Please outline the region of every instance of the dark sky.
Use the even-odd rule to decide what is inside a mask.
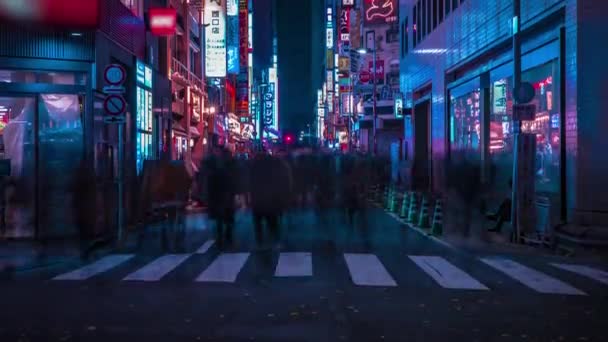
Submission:
[[[322,76],[320,61],[323,58],[313,58],[313,50],[317,49],[317,54],[322,53],[323,39],[323,0],[275,0],[276,8],[272,9],[273,0],[254,0],[254,63],[258,69],[270,67],[272,59],[272,17],[276,17],[278,43],[279,81],[279,92],[280,122],[281,128],[294,131],[306,129],[306,124],[313,123],[315,112],[316,90],[319,86],[319,80]],[[318,49],[314,47],[312,36],[319,45]],[[317,19],[322,21],[317,25],[313,24]],[[315,12],[319,13],[313,18]]]

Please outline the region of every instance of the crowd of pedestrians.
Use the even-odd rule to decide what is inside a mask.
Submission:
[[[370,184],[386,184],[390,181],[389,161],[358,154],[308,152],[274,153],[260,152],[254,155],[246,155],[234,156],[224,149],[216,148],[202,163],[196,180],[200,198],[206,205],[209,218],[216,223],[216,242],[221,246],[232,242],[237,204],[246,206],[252,213],[256,242],[262,245],[267,235],[273,242],[278,240],[282,222],[289,219],[290,212],[305,208],[314,209],[320,218],[330,212],[341,211],[352,225],[357,214],[365,214],[366,192]]]

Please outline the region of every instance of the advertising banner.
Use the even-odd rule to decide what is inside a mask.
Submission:
[[[340,41],[349,41],[350,39],[350,10],[348,9],[342,9],[340,13],[339,29],[340,35]]]
[[[274,102],[275,104],[274,97],[274,83],[268,83],[270,84],[261,86],[262,90],[263,97],[262,102],[263,114],[264,126],[272,126],[274,123]]]
[[[372,25],[377,25],[395,22],[398,20],[398,9],[399,5],[397,0],[363,0],[364,20],[365,24]]]
[[[205,57],[205,65],[206,77],[225,77],[227,73],[227,68],[226,25],[225,0],[205,0],[205,18],[204,22],[209,25],[205,29],[205,46],[206,50]]]
[[[238,13],[237,0],[227,0],[227,31],[226,35],[227,43],[227,72],[231,74],[238,74],[240,69],[239,40],[239,18]]]
[[[248,65],[248,49],[249,51],[248,42],[248,34],[249,36],[248,27],[249,29],[248,17],[247,0],[240,0],[239,3],[239,60],[240,66],[242,69],[246,69]]]

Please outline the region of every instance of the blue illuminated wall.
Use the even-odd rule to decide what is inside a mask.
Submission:
[[[608,26],[601,24],[601,17],[608,13],[608,1],[586,1],[583,7],[580,0],[521,0],[521,21],[523,30],[532,27],[522,45],[522,53],[537,50],[549,42],[555,43],[558,38],[560,25],[565,28],[565,89],[565,114],[562,126],[565,131],[566,161],[565,165],[568,220],[608,223],[608,180],[599,173],[608,169],[608,160],[598,151],[608,149],[607,139],[599,139],[606,134],[597,127],[608,127],[608,117],[605,113],[606,97],[601,95],[608,75],[604,62],[608,56],[606,49],[598,49],[596,42],[603,41],[608,31]],[[443,191],[445,176],[447,118],[446,89],[449,83],[475,74],[479,75],[503,63],[511,61],[510,51],[512,8],[513,0],[460,0],[458,8],[454,9],[414,48],[411,33],[408,40],[408,52],[401,56],[400,88],[405,93],[405,107],[411,107],[415,92],[428,84],[432,85],[431,129],[432,133],[433,177],[436,191]],[[410,34],[413,29],[413,6],[417,1],[400,1],[400,24],[408,17]],[[489,54],[494,57],[475,63],[483,56]],[[464,70],[455,76],[450,74],[454,69]],[[543,52],[538,52],[536,58],[546,58]],[[411,150],[412,141],[407,142]],[[403,25],[400,33],[403,38]]]

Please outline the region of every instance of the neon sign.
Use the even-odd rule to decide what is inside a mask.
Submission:
[[[397,17],[395,0],[365,0],[365,22],[369,24],[377,24],[388,23],[392,22],[397,21]]]

